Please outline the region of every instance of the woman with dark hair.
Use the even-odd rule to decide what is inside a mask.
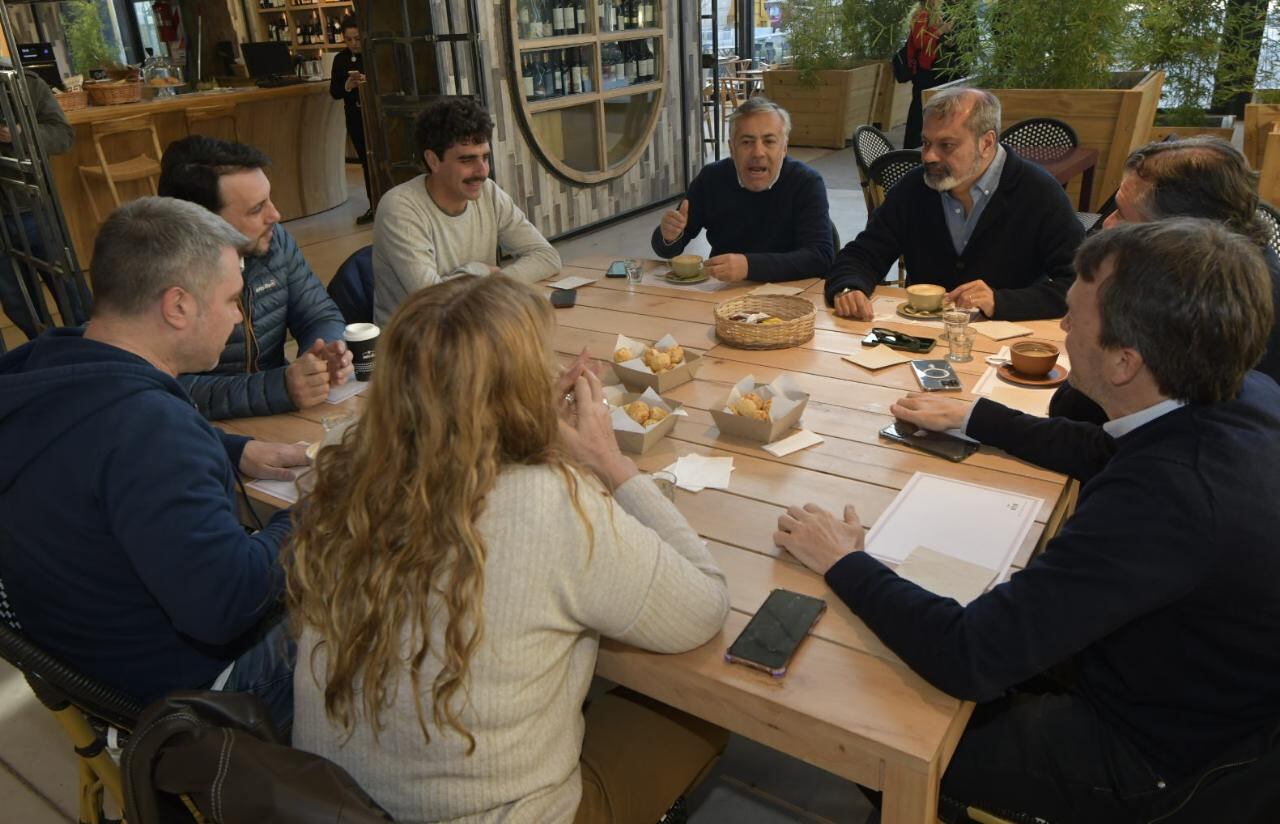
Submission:
[[[384,332],[366,412],[341,441],[319,452],[315,490],[299,507],[294,540],[284,556],[290,619],[299,637],[294,745],[341,763],[397,821],[538,822],[653,822],[709,769],[728,738],[722,730],[639,696],[616,691],[597,699],[582,713],[601,635],[656,652],[682,652],[706,642],[722,628],[729,606],[726,581],[701,540],[647,476],[618,451],[598,377],[580,369],[557,381],[551,347],[554,322],[549,302],[531,289],[502,275],[456,278],[407,296]]]

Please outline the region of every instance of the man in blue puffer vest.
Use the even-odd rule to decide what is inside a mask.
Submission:
[[[244,260],[242,306],[245,321],[233,331],[216,367],[207,373],[181,375],[179,379],[205,417],[213,420],[283,413],[323,403],[331,386],[344,383],[352,376],[351,357],[342,338],[344,318],[304,259],[294,239],[279,225],[280,215],[270,198],[270,183],[263,171],[271,162],[261,151],[246,145],[195,135],[171,143],[163,154],[159,194],[193,202],[219,215],[251,240],[251,251]],[[288,364],[284,355],[286,331],[298,341],[299,358]]]

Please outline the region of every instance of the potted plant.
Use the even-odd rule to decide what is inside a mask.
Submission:
[[[861,0],[795,0],[787,6],[788,34],[793,61],[790,67],[766,71],[763,76],[765,94],[788,110],[792,118],[791,143],[795,145],[843,148],[858,125],[871,122],[878,98],[883,60],[863,54],[861,44],[851,44],[850,39],[856,32],[861,36],[860,17],[846,11]]]
[[[1114,71],[1116,65],[1124,65],[1127,32],[1132,4],[1129,0],[1075,0],[1069,3],[1045,3],[1041,0],[954,0],[943,9],[955,23],[952,42],[958,64],[968,67],[969,75],[924,93],[926,100],[941,89],[961,84],[989,89],[1001,99],[1004,126],[1030,117],[1054,117],[1072,124],[1083,145],[1100,151],[1091,207],[1096,209],[1118,186],[1126,156],[1148,139],[1165,77],[1162,70]]]
[[[899,84],[894,79],[890,61],[906,39],[911,12],[916,5],[916,0],[845,0],[842,6],[842,31],[849,53],[880,62],[881,66],[880,77],[871,122],[886,131],[905,123],[911,100],[911,83]]]
[[[115,62],[118,53],[108,45],[103,33],[101,19],[96,5],[90,0],[69,0],[62,4],[66,41],[73,74],[83,75],[87,80],[91,71]]]

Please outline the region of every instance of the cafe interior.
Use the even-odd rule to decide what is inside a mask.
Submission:
[[[459,97],[477,101],[493,120],[486,173],[558,255],[557,271],[530,286],[556,307],[549,345],[558,366],[597,373],[620,452],[667,495],[721,577],[728,606],[721,630],[691,650],[654,652],[601,632],[588,703],[616,686],[727,731],[727,745],[661,820],[673,823],[1094,821],[964,805],[948,818],[945,774],[980,701],[942,689],[780,538],[779,523],[806,502],[838,515],[853,506],[870,556],[963,611],[1050,557],[1081,504],[1082,478],[1002,449],[906,426],[891,410],[909,392],[1003,405],[1029,416],[1049,417],[1055,392],[1073,383],[1063,314],[1004,316],[911,268],[913,250],[901,248],[867,293],[865,317],[842,311],[830,274],[892,199],[893,187],[928,177],[940,145],[920,107],[955,88],[986,87],[1000,104],[989,155],[1045,182],[1077,245],[1120,223],[1132,155],[1150,143],[1211,139],[1229,144],[1256,174],[1256,226],[1273,250],[1280,237],[1280,90],[1280,5],[1265,0],[1033,3],[1011,0],[186,0],[6,0],[1,7],[0,190],[6,275],[20,288],[0,316],[0,364],[46,330],[84,324],[93,310],[96,241],[107,218],[127,203],[157,194],[166,147],[195,134],[250,146],[267,155],[271,208],[351,330],[373,326],[383,199],[424,172],[414,126],[430,107]],[[329,820],[297,800],[294,814],[210,812],[207,788],[181,795],[185,817],[159,817],[140,793],[162,794],[159,767],[140,779],[142,704],[47,654],[23,630],[0,546],[0,820],[21,822]],[[738,163],[742,125],[773,114],[736,114],[762,97],[788,112],[781,150],[816,179],[829,220],[833,253],[786,281],[755,270],[722,279],[714,262],[730,250],[712,240],[714,216],[691,200],[709,171]],[[224,433],[308,447],[307,463],[356,429],[378,392],[375,368],[356,361],[353,376],[308,409],[212,421]],[[737,659],[740,643],[767,622],[779,591],[822,605],[793,636],[780,668]],[[306,498],[320,461],[281,481],[239,479],[235,504],[246,531]],[[1206,803],[1219,812],[1277,775],[1275,723],[1268,754]],[[74,138],[56,151],[42,139],[33,82],[47,86]],[[1278,821],[1274,796],[1243,817],[1163,810],[1132,821]],[[673,214],[684,226],[692,208],[707,231],[660,255]],[[338,98],[356,28],[362,66]],[[354,333],[345,347],[373,359],[368,333]],[[730,189],[755,192],[740,165]],[[308,783],[263,769],[261,782]],[[304,356],[291,334],[284,345],[288,362]],[[324,772],[309,787],[342,783]]]

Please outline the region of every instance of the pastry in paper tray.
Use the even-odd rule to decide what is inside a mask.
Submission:
[[[678,367],[685,362],[684,349],[669,334],[651,346],[642,342],[619,335],[613,351],[613,362],[629,368],[653,374],[662,374]]]
[[[795,399],[796,395],[803,394],[790,376],[783,374],[768,385],[757,386],[753,375],[749,375],[738,382],[731,390],[723,411],[727,413],[757,420],[766,420],[771,421],[783,419],[803,399]]]

